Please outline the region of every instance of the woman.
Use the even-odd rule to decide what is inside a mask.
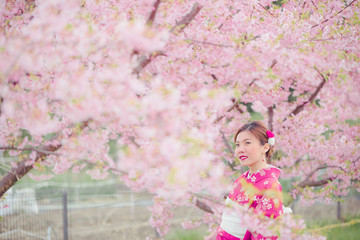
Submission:
[[[266,129],[264,125],[257,121],[253,121],[242,126],[235,134],[234,139],[236,144],[235,155],[240,161],[241,165],[249,167],[249,170],[240,176],[234,183],[233,188],[226,200],[226,204],[247,208],[253,208],[255,212],[264,214],[266,217],[275,218],[283,214],[282,193],[282,188],[278,180],[281,170],[277,168],[267,164],[273,152],[273,146],[275,142],[274,134]],[[277,236],[263,236],[255,231],[251,231],[241,227],[239,217],[235,212],[225,209],[220,227],[213,233],[209,236],[205,237],[205,240],[234,240],[277,239]]]

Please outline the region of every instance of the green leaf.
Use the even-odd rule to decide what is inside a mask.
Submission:
[[[330,136],[334,131],[335,130],[328,129],[328,130],[322,133],[321,135],[325,136],[325,137],[327,141],[330,137]]]
[[[28,137],[29,141],[30,139],[31,141],[32,137],[29,131],[25,129],[21,129],[22,137],[23,138]]]
[[[260,121],[264,119],[263,115],[261,113],[255,112],[250,112],[251,120],[252,121]]]
[[[356,118],[358,119],[346,119],[345,122],[346,123],[350,126],[353,126],[360,125],[360,118]]]

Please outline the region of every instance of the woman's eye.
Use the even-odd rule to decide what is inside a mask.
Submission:
[[[250,144],[250,142],[246,142],[246,144]]]
[[[239,144],[235,144],[237,148],[239,145]]]

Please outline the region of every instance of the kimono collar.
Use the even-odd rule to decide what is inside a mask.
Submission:
[[[256,178],[256,182],[262,180],[262,179],[271,177],[277,179],[278,179],[280,174],[281,174],[282,170],[278,168],[268,164],[266,168],[261,169],[255,172],[250,175],[250,171],[246,171],[245,175],[247,179],[251,179],[251,178],[255,180]]]

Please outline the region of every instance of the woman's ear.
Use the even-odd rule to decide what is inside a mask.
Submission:
[[[268,150],[269,152],[270,146],[267,142],[264,146],[264,152],[265,154]]]

